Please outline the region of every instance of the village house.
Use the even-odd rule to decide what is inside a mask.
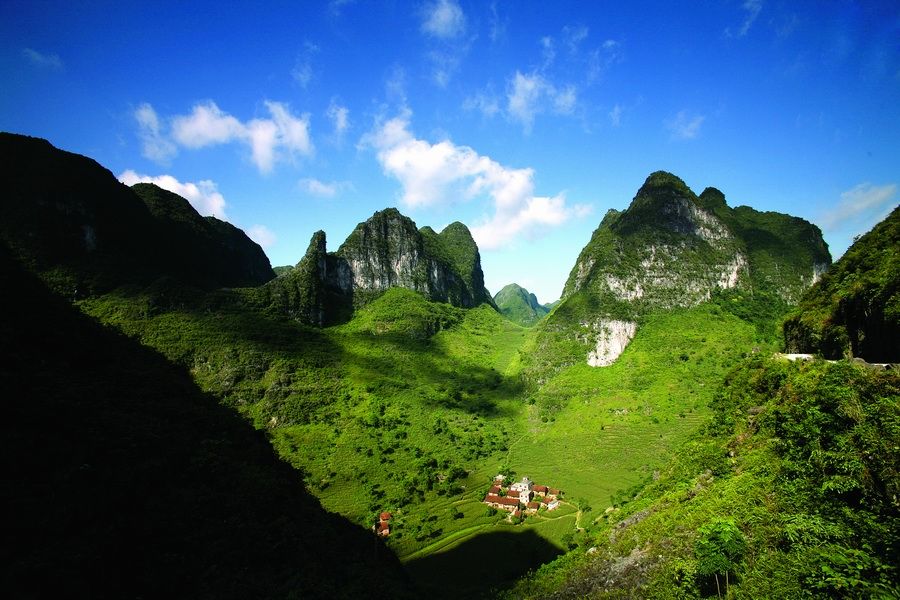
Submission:
[[[497,475],[483,502],[495,508],[513,513],[519,512],[519,507],[524,506],[524,514],[534,514],[543,504],[549,511],[557,508],[560,504],[559,496],[562,491],[547,486],[534,484],[528,477],[524,477],[521,481],[511,484],[508,489],[505,496],[499,496],[503,492],[502,483],[505,479],[503,475]]]
[[[509,488],[510,492],[520,493],[524,491],[528,492],[532,491],[533,483],[528,477],[524,477],[520,482],[513,483]]]
[[[381,512],[377,523],[372,528],[379,537],[386,537],[390,535],[390,521],[392,517],[391,513],[387,512]]]
[[[518,508],[519,504],[519,499],[516,497],[489,496],[491,495],[485,497],[483,502],[496,509],[514,513]]]

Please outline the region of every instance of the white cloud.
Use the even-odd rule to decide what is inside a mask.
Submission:
[[[422,7],[421,13],[422,17],[421,30],[431,36],[443,39],[456,38],[463,34],[466,28],[466,18],[459,4],[454,0],[437,0]]]
[[[600,47],[595,49],[588,55],[587,64],[587,79],[588,83],[593,83],[600,79],[613,65],[623,61],[623,55],[621,45],[618,41],[610,39],[606,39]]]
[[[469,51],[472,40],[466,39],[466,17],[456,0],[436,0],[423,5],[419,10],[422,21],[421,29],[431,40],[431,48],[423,55],[431,65],[432,80],[438,87],[445,88],[458,71],[463,60]]]
[[[531,131],[536,115],[551,110],[559,114],[572,114],[577,102],[577,90],[572,84],[560,90],[538,73],[526,74],[517,71],[509,82],[507,97],[507,113],[511,119],[518,121],[522,124],[527,134]]]
[[[584,215],[590,208],[582,205],[567,207],[564,194],[548,197],[534,196],[534,171],[529,168],[518,169],[506,167],[466,146],[458,146],[447,140],[433,144],[415,137],[409,130],[411,113],[407,109],[401,115],[382,124],[364,138],[363,143],[374,148],[385,174],[398,179],[404,189],[400,200],[407,206],[414,208],[477,198],[489,198],[493,206],[493,214],[484,218],[471,229],[480,248],[486,250],[495,249],[512,244],[521,236],[534,237],[547,228],[558,226],[574,216]]]
[[[231,115],[223,112],[213,101],[195,105],[189,115],[176,116],[172,120],[172,137],[179,145],[193,149],[238,141],[248,145],[251,152],[251,159],[261,172],[266,173],[273,169],[275,162],[286,157],[292,158],[297,155],[310,156],[315,151],[309,133],[309,114],[304,114],[298,117],[291,114],[288,105],[279,102],[265,101],[265,105],[270,115],[269,119],[256,119],[243,123]]]
[[[313,55],[317,53],[319,49],[318,46],[307,41],[304,44],[303,50],[297,59],[294,67],[290,73],[295,82],[305,89],[311,81],[313,76],[312,59]]]
[[[616,104],[608,114],[612,126],[617,127],[621,125],[621,121],[624,110],[623,107],[618,104]]]
[[[554,38],[546,36],[541,38],[540,42],[542,54],[542,70],[546,70],[552,65],[555,60],[556,54]]]
[[[226,143],[244,136],[246,132],[244,126],[234,117],[220,110],[216,104],[210,101],[205,104],[195,105],[190,115],[174,117],[172,121],[172,131],[175,141],[184,147],[196,149],[210,145]]]
[[[744,20],[736,33],[732,33],[731,28],[725,28],[725,35],[730,37],[734,36],[738,37],[742,37],[746,36],[762,9],[763,5],[762,0],[744,0],[742,7],[746,14]]]
[[[291,75],[295,82],[305,89],[311,80],[313,74],[311,65],[309,61],[298,61],[294,68],[291,71]]]
[[[463,110],[478,110],[484,116],[490,118],[496,115],[500,110],[499,100],[495,95],[486,93],[479,93],[464,100]]]
[[[578,54],[579,46],[588,36],[589,31],[586,26],[580,25],[582,26],[565,26],[563,29],[563,39],[571,54]]]
[[[277,130],[278,142],[292,153],[296,152],[303,155],[312,155],[313,147],[309,135],[309,115],[305,114],[298,118],[291,114],[287,105],[278,102],[266,101],[265,104],[274,120]]]
[[[825,230],[830,231],[842,230],[848,226],[863,226],[857,228],[858,231],[867,230],[876,223],[885,218],[895,205],[893,201],[897,193],[898,188],[897,184],[888,184],[880,186],[876,186],[869,183],[862,183],[842,193],[838,204],[833,208],[825,212],[822,216],[821,221]]]
[[[158,116],[152,106],[147,103],[142,103],[134,112],[134,116],[139,126],[138,135],[142,143],[142,156],[159,163],[165,163],[178,152],[176,146],[163,134]]]
[[[677,140],[687,140],[694,139],[699,135],[701,127],[706,117],[698,114],[690,114],[687,110],[682,110],[673,117],[665,121],[665,126],[670,131],[672,139]]]
[[[225,209],[226,203],[224,198],[213,181],[205,180],[196,183],[188,182],[181,182],[171,175],[151,176],[139,174],[132,170],[126,170],[118,176],[119,181],[129,186],[139,183],[153,183],[159,187],[179,195],[186,199],[198,213],[204,216],[214,216],[223,220],[227,220]]]
[[[337,100],[333,98],[330,102],[326,115],[332,122],[334,130],[334,134],[337,139],[341,139],[344,134],[350,126],[349,115],[349,108],[338,104]]]
[[[55,70],[59,70],[63,68],[63,62],[57,54],[45,54],[29,48],[24,48],[22,52],[23,56],[33,65],[40,68],[47,68]]]
[[[442,88],[445,88],[453,76],[459,69],[463,57],[468,50],[468,45],[464,46],[430,51],[427,56],[432,65],[432,78],[436,85]]]
[[[540,110],[540,100],[546,83],[540,75],[535,74],[528,76],[517,71],[509,86],[507,110],[512,118],[521,122],[527,131],[531,130],[536,113]]]
[[[329,3],[329,12],[335,17],[340,17],[345,6],[349,6],[355,2],[355,0],[331,0]]]
[[[496,43],[506,35],[507,19],[501,19],[497,9],[497,1],[491,3],[490,8],[491,13],[489,23],[489,36],[492,43]]]
[[[391,70],[385,82],[385,94],[388,99],[402,106],[407,104],[406,87],[406,71],[401,67],[395,65]]]
[[[564,114],[572,114],[577,101],[577,95],[575,87],[571,85],[567,85],[564,89],[556,91],[555,95],[553,98],[554,109],[557,113]]]
[[[325,198],[333,198],[343,191],[348,190],[353,188],[352,184],[347,181],[324,182],[314,178],[304,178],[299,181],[299,186],[302,191],[310,195]]]
[[[277,235],[265,226],[259,224],[255,224],[246,231],[247,236],[262,247],[264,250],[274,245],[277,241]]]

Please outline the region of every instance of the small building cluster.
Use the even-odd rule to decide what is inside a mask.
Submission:
[[[390,521],[392,517],[391,512],[381,512],[378,520],[372,528],[379,537],[386,537],[390,535]]]
[[[502,475],[497,475],[483,502],[491,507],[511,513],[515,518],[525,514],[532,514],[538,511],[542,505],[548,510],[553,510],[559,507],[561,491],[544,485],[536,484],[526,476],[520,481],[512,484],[504,490],[503,483],[506,478]]]

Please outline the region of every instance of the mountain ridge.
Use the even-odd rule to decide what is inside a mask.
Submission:
[[[540,304],[536,296],[517,284],[513,283],[506,285],[494,296],[493,301],[502,314],[512,321],[523,326],[532,326],[550,312],[550,307]]]
[[[443,302],[465,308],[473,308],[483,303],[494,304],[485,287],[478,249],[467,227],[459,222],[450,224],[438,235],[429,226],[418,229],[413,221],[393,207],[376,212],[368,219],[358,224],[336,252],[327,253],[325,232],[319,231],[314,234],[305,255],[295,267],[263,287],[264,301],[273,309],[312,324],[320,326],[345,321],[354,309],[364,306],[393,286],[416,291],[429,300]]]
[[[627,346],[645,316],[654,311],[688,307],[719,298],[726,309],[746,304],[742,298],[749,295],[758,306],[755,311],[781,314],[830,265],[831,259],[819,228],[799,218],[777,213],[761,213],[748,207],[729,208],[721,191],[708,187],[699,198],[678,176],[659,170],[647,177],[626,211],[608,210],[571,270],[560,303],[549,319],[542,323],[539,344],[546,349],[554,345],[559,352],[540,352],[544,356],[567,356],[567,364],[580,351],[590,366],[609,366]],[[550,366],[545,359],[536,359],[538,372]]]
[[[0,242],[0,279],[6,292],[0,296],[0,385],[9,404],[2,437],[6,484],[0,493],[4,506],[4,563],[0,570],[4,588],[15,597],[119,597],[284,598],[296,593],[315,598],[414,597],[397,558],[365,529],[323,509],[302,483],[302,475],[277,457],[265,435],[211,395],[201,391],[186,368],[176,365],[154,350],[80,312],[20,265]]]
[[[274,273],[262,249],[238,228],[213,218],[203,218],[181,197],[145,183],[133,189],[119,182],[112,173],[90,158],[58,149],[44,139],[0,132],[0,151],[5,158],[0,165],[0,175],[6,186],[0,200],[0,237],[18,257],[40,272],[60,292],[71,297],[103,291],[128,283],[146,285],[162,277],[175,277],[196,287],[232,287],[261,284],[273,278]]]

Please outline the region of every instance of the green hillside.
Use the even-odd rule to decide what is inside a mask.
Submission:
[[[900,536],[897,495],[900,490],[900,428],[900,377],[897,372],[873,371],[847,363],[790,363],[758,357],[747,360],[728,374],[711,404],[715,415],[706,429],[679,448],[667,467],[649,485],[613,499],[605,510],[596,511],[585,532],[574,539],[570,553],[523,580],[507,594],[508,598],[582,598],[591,597],[694,598],[720,595],[738,598],[892,598],[898,596],[898,540]]]
[[[872,362],[900,362],[900,256],[900,208],[895,208],[888,217],[856,241],[822,279],[803,296],[797,308],[784,325],[784,335],[788,351],[820,354],[827,358],[860,357]]]
[[[539,303],[536,296],[515,283],[504,286],[493,298],[495,304],[502,314],[513,322],[525,327],[533,325],[542,318],[549,313],[549,308]]]
[[[80,302],[82,309],[142,340],[191,370],[199,384],[266,430],[282,457],[303,472],[308,485],[327,507],[365,526],[383,509],[396,515],[388,545],[405,561],[415,582],[435,595],[478,592],[487,583],[501,587],[560,552],[583,525],[583,508],[604,506],[616,493],[646,481],[663,465],[672,449],[706,420],[714,385],[741,354],[753,350],[754,327],[711,304],[650,319],[617,364],[608,369],[593,369],[580,363],[560,372],[538,389],[527,387],[519,375],[523,357],[534,349],[535,335],[507,321],[487,305],[468,310],[428,301],[414,292],[395,287],[359,311],[341,327],[314,329],[246,309],[236,292],[179,299],[177,307],[146,314],[146,296],[110,295]],[[499,472],[527,475],[566,490],[567,503],[558,513],[532,518],[517,527],[488,512],[480,501],[491,478]],[[526,544],[532,560],[514,553],[485,569],[485,554],[493,555],[506,544]],[[451,568],[479,575],[435,587],[431,575]]]

